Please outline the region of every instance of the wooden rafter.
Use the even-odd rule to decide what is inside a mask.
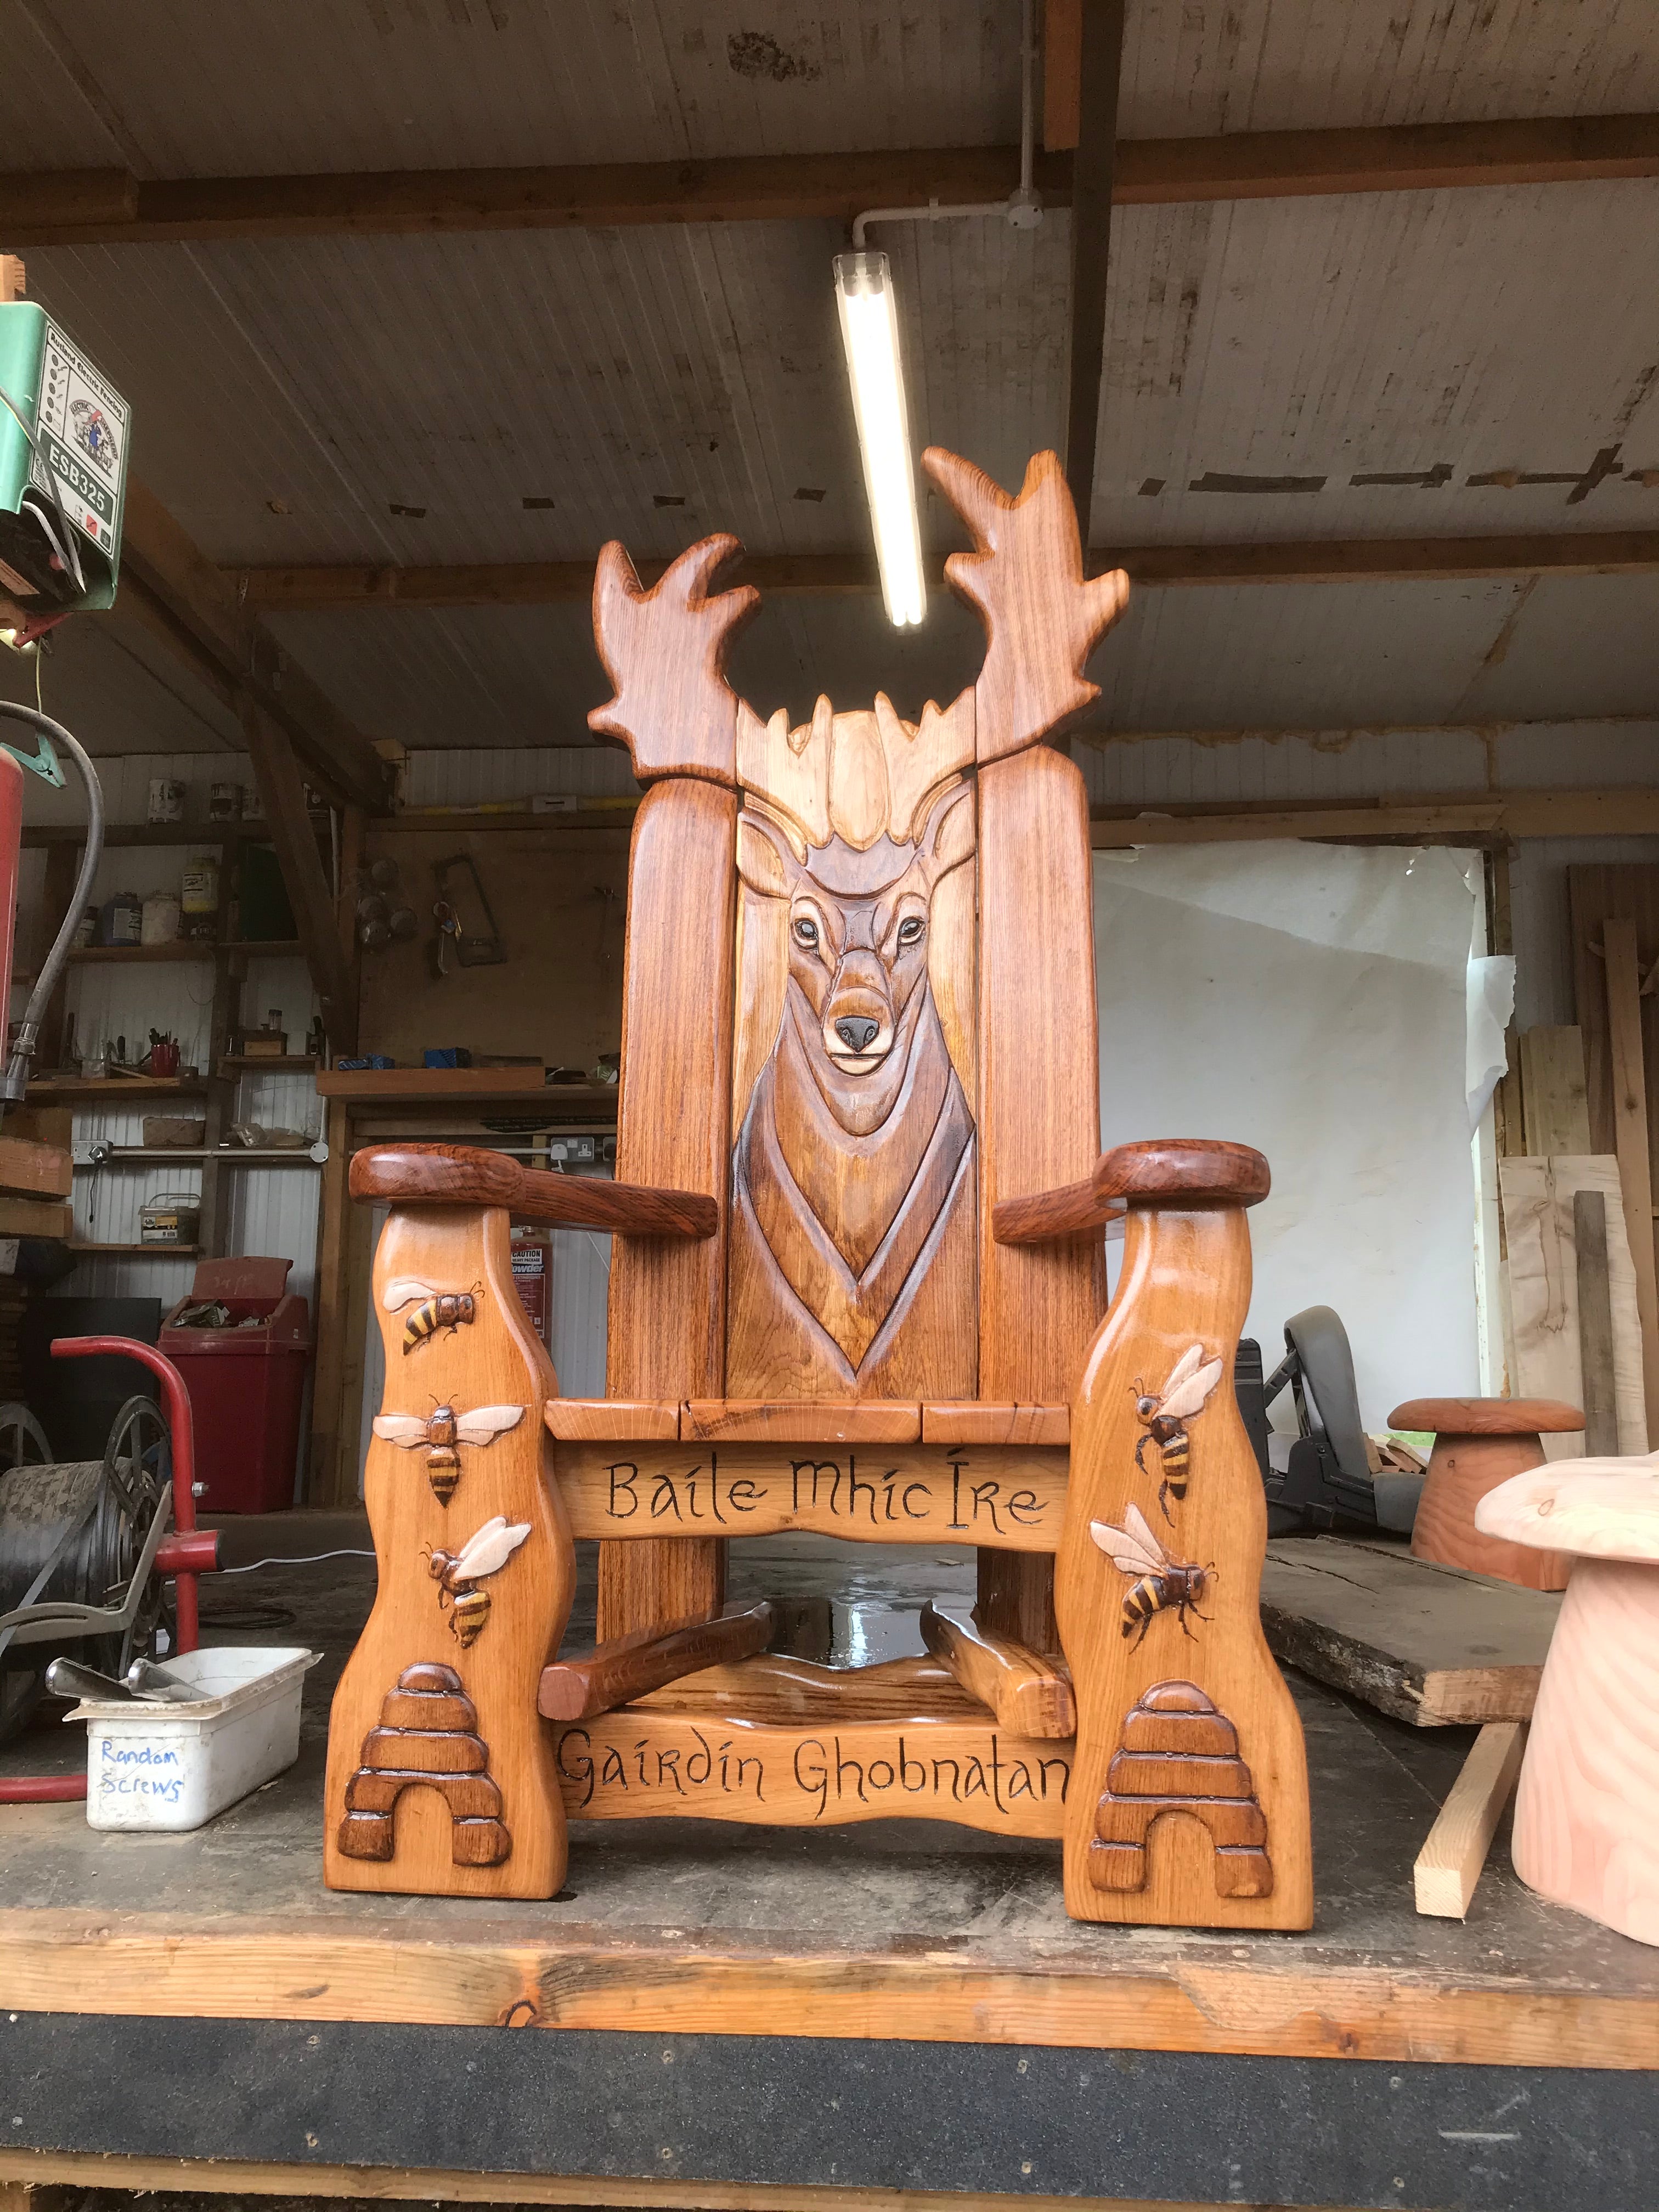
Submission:
[[[1480,537],[1107,548],[1110,558],[1143,587],[1286,583],[1360,582],[1659,573],[1659,530]],[[586,604],[592,599],[595,562],[590,561],[393,567],[369,565],[296,566],[226,571],[226,579],[252,611],[300,612],[382,607],[434,608]],[[733,576],[771,596],[873,593],[878,587],[873,562],[863,553],[749,556]],[[638,574],[647,586],[659,578],[667,562],[641,561]],[[943,556],[933,562],[931,582],[942,586]]]
[[[999,199],[1018,180],[1017,146],[740,158],[702,161],[138,180],[121,168],[17,173],[0,176],[0,233],[13,249],[57,245],[349,234],[361,235],[769,220],[846,221],[869,206]],[[1122,141],[1115,148],[1114,198],[1119,205],[1645,178],[1659,174],[1659,115],[1615,115],[1229,134],[1216,137]],[[1036,181],[1050,204],[1069,204],[1073,162],[1060,152],[1039,156]]]
[[[246,691],[239,703],[245,739],[308,969],[319,996],[331,1050],[350,1054],[357,1043],[358,994],[353,964],[343,948],[335,896],[324,870],[311,824],[299,763],[286,730]]]
[[[128,479],[124,520],[121,583],[114,614],[95,619],[116,621],[131,614],[162,639],[224,702],[236,706],[246,691],[285,733],[313,781],[347,802],[380,812],[388,807],[386,766],[368,739],[339,713],[243,603],[235,585],[204,555],[175,519],[140,481]]]

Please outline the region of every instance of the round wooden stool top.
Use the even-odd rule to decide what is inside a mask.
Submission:
[[[1585,1418],[1582,1410],[1564,1401],[1545,1399],[1514,1398],[1432,1398],[1405,1401],[1388,1417],[1391,1429],[1459,1436],[1521,1436],[1575,1431],[1583,1429]]]
[[[1565,1588],[1571,1563],[1569,1556],[1483,1534],[1475,1528],[1475,1510],[1482,1498],[1497,1486],[1545,1462],[1540,1436],[1583,1429],[1583,1411],[1563,1401],[1543,1399],[1449,1398],[1405,1401],[1389,1417],[1391,1428],[1434,1431],[1436,1439],[1413,1528],[1411,1548],[1414,1556],[1547,1591]]]

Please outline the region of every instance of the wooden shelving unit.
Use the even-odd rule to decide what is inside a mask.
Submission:
[[[411,1067],[351,1071],[324,1070],[318,1073],[317,1087],[320,1096],[363,1104],[382,1103],[609,1103],[613,1110],[618,1093],[616,1085],[546,1083],[540,1071],[487,1068],[434,1069]]]
[[[213,963],[220,948],[216,942],[178,939],[160,945],[94,945],[72,949],[67,957],[71,965]]]
[[[208,1087],[206,1079],[167,1079],[107,1077],[48,1079],[28,1083],[27,1097],[28,1103],[66,1105],[121,1103],[135,1105],[170,1098],[205,1096]]]
[[[220,1074],[238,1074],[246,1073],[318,1073],[318,1063],[308,1055],[292,1055],[227,1054],[221,1057],[217,1064]]]

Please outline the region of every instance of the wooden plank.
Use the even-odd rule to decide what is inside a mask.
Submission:
[[[980,770],[981,1211],[980,1257],[981,1314],[979,1395],[993,1402],[1069,1403],[1104,1298],[1104,1243],[1010,1247],[994,1241],[990,1218],[1000,1200],[1070,1183],[1091,1171],[1099,1154],[1097,1028],[1091,915],[1092,886],[1086,799],[1079,769],[1053,750],[1042,745]],[[1042,1652],[1058,1650],[1050,1571],[988,1550],[981,1555],[978,1616],[984,1626]],[[1056,1037],[1070,1041],[1064,1054],[1051,1049]]]
[[[316,1086],[321,1097],[372,1103],[422,1103],[480,1099],[544,1098],[549,1088],[540,1067],[526,1071],[483,1067],[435,1069],[400,1067],[389,1070],[319,1070]],[[587,1086],[569,1086],[580,1093]]]
[[[1140,588],[1220,588],[1247,585],[1336,584],[1651,574],[1659,568],[1659,532],[1634,530],[1367,540],[1245,541],[1224,544],[1113,545],[1110,557]],[[582,604],[592,593],[594,561],[383,566],[320,563],[225,570],[251,607],[277,612],[369,611],[384,607],[441,609]],[[742,576],[767,597],[876,596],[880,582],[871,555],[856,550],[806,554],[746,554]],[[944,580],[944,556],[924,557],[928,582],[936,588]],[[637,574],[646,583],[656,581],[669,563],[641,560]]]
[[[1546,1159],[1506,1158],[1498,1164],[1505,1238],[1512,1342],[1511,1386],[1517,1394],[1584,1406],[1573,1204],[1579,1192],[1600,1192],[1611,1201],[1605,1212],[1613,1341],[1614,1396],[1620,1451],[1634,1455],[1648,1449],[1635,1274],[1626,1231],[1617,1160],[1607,1155]],[[1584,1449],[1583,1431],[1543,1437],[1543,1448],[1548,1458],[1577,1457]]]
[[[71,1189],[72,1162],[67,1147],[43,1143],[12,1133],[0,1136],[0,1193],[20,1197],[55,1196],[67,1198]],[[8,1114],[8,1130],[15,1127],[13,1115]]]
[[[1536,1025],[1520,1033],[1517,1043],[1522,1085],[1524,1151],[1534,1158],[1562,1155],[1584,1156],[1591,1152],[1583,1034],[1577,1025],[1553,1026]]]
[[[560,1791],[534,1705],[543,1670],[556,1655],[574,1585],[574,1552],[538,1409],[554,1389],[551,1362],[527,1319],[512,1273],[506,1212],[457,1207],[425,1212],[392,1209],[374,1255],[374,1310],[386,1350],[386,1382],[366,1469],[365,1498],[380,1576],[378,1601],[341,1677],[331,1707],[324,1817],[324,1878],[331,1889],[503,1899],[551,1897],[563,1881],[568,1845]],[[403,1313],[385,1294],[396,1277],[477,1289],[477,1315],[466,1328],[434,1334],[409,1360],[402,1353]],[[453,1407],[446,1444],[432,1408]]]
[[[1528,1719],[1559,1607],[1560,1597],[1415,1559],[1403,1547],[1370,1546],[1323,1535],[1316,1540],[1270,1543],[1261,1583],[1261,1621],[1275,1656],[1400,1720],[1424,1727]]]
[[[1659,1998],[1512,1977],[1503,1982],[1450,1963],[1402,1973],[1391,1964],[1296,1944],[1272,1960],[1170,1948],[1155,1959],[1120,1942],[1085,1964],[983,1961],[970,1950],[836,1943],[820,1934],[798,1946],[751,1939],[742,1945],[538,1923],[434,1929],[428,1917],[365,1927],[343,1918],[109,1914],[0,1908],[0,2004],[17,2009],[156,2018],[183,2016],[617,2029],[635,2033],[747,2033],[1016,2045],[1085,2051],[1184,2050],[1234,2055],[1520,2065],[1650,2069],[1659,2025]]]
[[[1527,1727],[1522,1722],[1494,1722],[1485,1724],[1413,1866],[1415,1909],[1423,1915],[1463,1920],[1467,1914],[1498,1821],[1514,1790],[1525,1747]]]
[[[1017,145],[847,154],[797,154],[708,161],[137,180],[123,169],[22,172],[6,176],[0,197],[0,229],[19,246],[307,236],[428,234],[436,232],[749,221],[812,221],[844,225],[870,206],[996,201],[1018,181]],[[1123,205],[1631,179],[1659,174],[1659,117],[1618,113],[1120,141],[1115,199]],[[1048,62],[1056,98],[1052,138],[1045,101],[1045,147],[1069,146],[1076,72],[1062,33],[1075,1],[1060,9],[1062,39]],[[1036,181],[1048,205],[1067,204],[1071,165],[1061,152],[1039,155]]]
[[[1056,1837],[1073,1766],[1070,1744],[1004,1734],[991,1718],[848,1722],[823,1736],[819,1722],[799,1727],[740,1722],[727,1712],[668,1714],[638,1706],[582,1724],[555,1723],[551,1735],[568,1814],[573,1820],[672,1817],[763,1822],[773,1827],[813,1827],[891,1817],[951,1820],[994,1834]]]
[[[928,1650],[948,1668],[961,1686],[994,1714],[999,1724],[1012,1735],[1064,1740],[1075,1735],[1077,1705],[1062,1662],[1047,1660],[1013,1641],[983,1630],[967,1614],[930,1604],[924,1605],[921,1616],[921,1635]]]
[[[745,1610],[658,1635],[641,1632],[559,1661],[543,1670],[537,1707],[545,1719],[575,1723],[609,1712],[669,1683],[711,1667],[732,1668],[764,1649],[775,1626],[773,1607],[764,1601]]]
[[[627,1540],[629,1552],[652,1539],[772,1535],[795,1528],[874,1543],[992,1543],[1013,1553],[1053,1553],[1063,1517],[1067,1454],[1053,1447],[741,1443],[707,1446],[679,1442],[561,1443],[555,1448],[558,1480],[577,1537]]]
[[[653,786],[635,819],[631,854],[617,1169],[619,1179],[705,1194],[722,1206],[722,1233],[697,1243],[623,1240],[612,1249],[606,1389],[611,1398],[677,1402],[718,1395],[725,1384],[726,1243],[723,1220],[728,1173],[737,797],[712,783],[676,778]],[[600,1553],[598,1636],[602,1642],[639,1630],[659,1630],[718,1613],[723,1602],[724,1556],[716,1540],[611,1547]]]
[[[1659,1434],[1659,1271],[1656,1267],[1651,1152],[1642,1032],[1641,976],[1637,951],[1637,926],[1633,920],[1609,915],[1602,923],[1615,1152],[1618,1158],[1626,1231],[1635,1269],[1638,1312],[1641,1328],[1644,1396],[1650,1438]]]
[[[1114,173],[1125,0],[1078,0],[1077,122],[1073,144],[1066,373],[1062,411],[1066,477],[1085,549],[1090,545],[1103,362]]]
[[[679,1435],[680,1407],[672,1402],[556,1398],[548,1401],[543,1413],[545,1425],[554,1438],[569,1442],[596,1440],[644,1441],[676,1439]]]
[[[412,2200],[431,2204],[459,2203],[622,2208],[623,2212],[1209,2212],[1209,2208],[1175,2202],[497,2172],[402,2167],[186,2160],[156,2155],[0,2150],[0,2173],[13,2174],[40,2190],[29,2177],[86,2188]]]
[[[0,1196],[0,1237],[35,1237],[66,1240],[71,1236],[73,1210],[70,1205],[39,1200]]]
[[[1620,1449],[1607,1200],[1602,1192],[1579,1190],[1572,1194],[1580,1360],[1579,1399],[1585,1414],[1584,1451],[1588,1456],[1616,1456]]]
[[[33,2212],[72,2212],[71,2205],[40,2205],[41,2185],[60,2180],[78,2195],[88,2186],[153,2192],[216,2193],[414,2200],[432,2205],[452,2203],[621,2208],[621,2212],[1209,2212],[1209,2208],[1168,2200],[1008,2196],[976,2191],[965,2202],[958,2192],[611,2178],[382,2166],[296,2165],[228,2160],[195,2160],[142,2154],[0,2150],[0,2172],[37,2191]]]
[[[1069,1442],[1070,1409],[1066,1405],[1004,1404],[972,1401],[922,1404],[921,1410],[921,1440],[930,1443],[1036,1445],[1064,1446]]]
[[[687,1442],[716,1443],[763,1442],[776,1439],[779,1450],[805,1443],[915,1443],[921,1437],[921,1412],[916,1402],[894,1400],[830,1401],[750,1401],[733,1400],[692,1400],[683,1407],[679,1434]]]

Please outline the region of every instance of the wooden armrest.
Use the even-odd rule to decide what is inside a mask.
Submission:
[[[627,1235],[707,1238],[717,1233],[719,1203],[705,1195],[531,1170],[496,1152],[450,1145],[411,1143],[358,1151],[350,1164],[349,1188],[354,1200],[505,1207],[526,1218],[557,1225],[588,1227]]]
[[[993,1209],[993,1237],[1000,1244],[1030,1244],[1089,1233],[1130,1206],[1222,1205],[1250,1206],[1267,1196],[1271,1184],[1265,1157],[1249,1147],[1221,1140],[1163,1139],[1123,1145],[1103,1155],[1090,1177],[1049,1191],[999,1201]]]
[[[711,1666],[735,1662],[764,1650],[774,1631],[772,1606],[764,1601],[746,1610],[666,1632],[636,1632],[544,1668],[540,1679],[537,1709],[544,1717],[567,1722],[586,1720],[613,1710],[684,1676]]]
[[[1076,1733],[1076,1705],[1072,1684],[1062,1661],[1045,1659],[1013,1640],[982,1629],[975,1620],[929,1604],[924,1606],[921,1617],[921,1636],[929,1652],[948,1668],[960,1686],[991,1711],[1002,1728],[1021,1736],[1066,1739]]]

